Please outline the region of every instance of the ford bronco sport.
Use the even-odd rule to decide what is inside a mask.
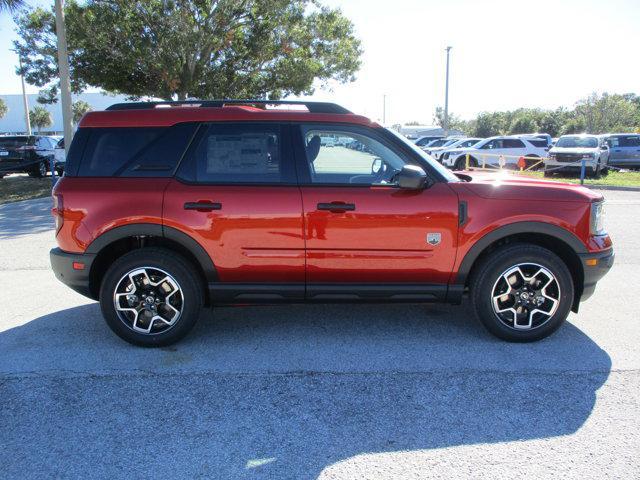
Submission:
[[[479,319],[494,335],[509,341],[534,341],[548,336],[594,291],[595,285],[613,264],[612,243],[603,226],[603,197],[585,188],[514,176],[497,177],[470,171],[454,175],[400,135],[334,104],[303,102],[247,101],[130,102],[85,115],[70,147],[64,176],[53,191],[57,247],[50,252],[55,275],[71,288],[99,302],[109,327],[124,340],[143,346],[169,345],[183,337],[194,325],[203,306],[288,302],[460,302],[467,291]]]

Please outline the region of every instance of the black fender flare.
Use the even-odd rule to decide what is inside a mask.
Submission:
[[[507,237],[517,234],[537,233],[546,235],[562,241],[572,248],[575,254],[588,253],[587,248],[577,236],[565,228],[549,223],[529,221],[511,223],[497,228],[486,234],[478,240],[475,243],[467,253],[461,263],[455,278],[454,284],[460,285],[464,285],[471,270],[475,262],[484,250],[493,243]]]
[[[187,234],[177,229],[165,225],[148,223],[136,223],[113,228],[103,233],[92,241],[84,253],[96,255],[104,248],[114,242],[126,238],[142,236],[149,236],[165,238],[179,244],[195,257],[203,271],[207,282],[214,282],[218,280],[218,275],[214,263],[203,247],[195,240]]]

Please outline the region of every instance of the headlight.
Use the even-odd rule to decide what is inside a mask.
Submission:
[[[448,154],[451,156],[454,156],[459,154],[462,152],[460,151],[452,151]]]
[[[604,225],[604,202],[593,202],[591,206],[590,231],[591,235],[602,235],[607,234]]]

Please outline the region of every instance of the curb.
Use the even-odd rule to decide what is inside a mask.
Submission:
[[[583,186],[591,189],[602,190],[625,191],[640,192],[640,187],[626,186],[603,185],[583,185]]]

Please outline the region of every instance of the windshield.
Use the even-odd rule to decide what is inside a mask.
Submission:
[[[460,142],[460,144],[456,146],[458,146],[464,148],[470,147],[474,145],[475,145],[481,141],[481,139],[468,139]]]
[[[14,136],[10,137],[6,136],[4,137],[0,137],[0,147],[7,148],[14,148],[26,145],[28,141],[28,137],[24,136]]]
[[[567,137],[562,137],[557,141],[556,147],[567,148],[596,148],[598,145],[598,141],[597,137],[587,136],[565,136]]]
[[[421,149],[403,135],[392,129],[386,129],[405,144],[410,147],[410,149],[419,155],[423,161],[427,163],[435,170],[439,173],[449,182],[461,182],[460,178],[459,178],[449,170],[436,161],[434,160]]]
[[[461,140],[458,139],[453,139],[449,140],[441,146],[445,147],[450,146],[456,144]]]
[[[426,146],[431,147],[439,147],[444,145],[447,141],[448,140],[442,139],[438,139],[433,141]]]

